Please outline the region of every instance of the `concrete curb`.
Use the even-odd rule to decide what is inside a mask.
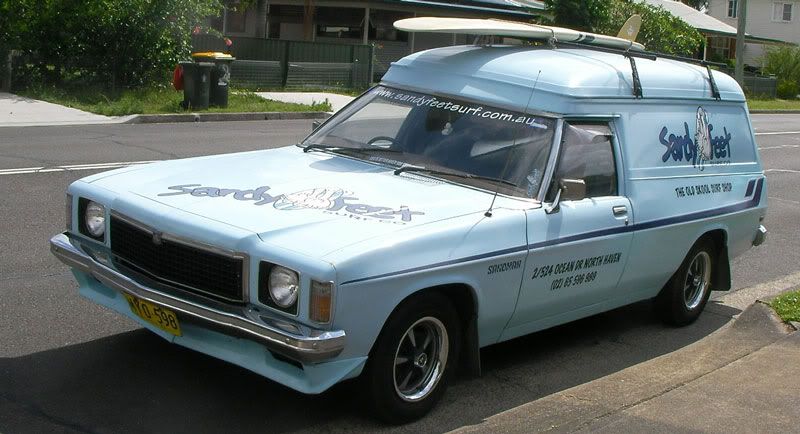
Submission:
[[[463,427],[452,432],[461,433],[523,433],[547,431],[552,432],[572,432],[583,429],[591,431],[593,426],[603,424],[605,420],[611,420],[626,411],[693,382],[784,338],[793,331],[775,315],[773,309],[762,303],[753,303],[734,321],[705,338],[679,350],[639,364],[607,376],[542,398],[505,411],[485,419],[479,424]]]
[[[276,120],[296,120],[327,119],[332,114],[325,112],[243,112],[241,113],[197,113],[175,114],[148,114],[131,116],[122,123],[127,124],[172,123],[195,122],[243,121]]]
[[[777,109],[773,110],[767,109],[760,109],[758,110],[750,110],[751,115],[752,114],[800,114],[800,110],[793,110],[795,109],[787,110],[781,110]]]

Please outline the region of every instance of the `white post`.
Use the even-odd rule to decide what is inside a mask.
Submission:
[[[409,44],[410,42],[410,54],[413,54],[415,51],[415,33],[417,32],[410,32],[409,39],[410,39]],[[417,16],[416,12],[414,12],[413,17],[416,18]]]
[[[703,47],[703,59],[705,62],[708,58],[707,56],[708,52],[708,46],[710,42],[710,38],[709,36],[705,36],[705,39]]]
[[[366,45],[370,42],[368,38],[369,34],[370,12],[370,8],[368,5],[365,9],[364,23],[363,30],[363,44]]]

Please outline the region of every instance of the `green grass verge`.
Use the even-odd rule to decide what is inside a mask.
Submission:
[[[783,294],[771,301],[770,304],[783,321],[795,321],[800,322],[800,290],[793,291]]]
[[[64,89],[48,87],[33,87],[16,92],[20,95],[106,116],[118,116],[136,114],[166,114],[187,112],[180,105],[183,99],[183,93],[170,88],[151,88],[123,91],[113,95],[107,92],[96,89]],[[310,105],[280,102],[264,99],[251,92],[232,89],[229,95],[229,105],[226,109],[213,107],[199,112],[291,112],[314,111],[332,111],[332,107],[327,101]]]
[[[271,87],[261,88],[247,89],[250,90],[260,92],[319,92],[336,94],[356,97],[367,91],[367,88],[361,89],[340,88],[318,87],[308,86],[310,87],[302,87],[270,88]]]
[[[748,99],[748,106],[750,110],[800,110],[800,100],[784,100],[778,99],[770,100]]]

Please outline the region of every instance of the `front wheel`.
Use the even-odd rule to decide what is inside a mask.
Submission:
[[[423,416],[432,409],[443,394],[457,361],[460,338],[460,330],[457,312],[446,298],[437,294],[424,294],[405,302],[392,314],[372,351],[365,374],[365,378],[371,405],[376,415],[385,422],[397,424],[413,421]]]
[[[711,278],[716,259],[716,252],[712,243],[707,240],[699,240],[690,250],[683,262],[656,299],[659,314],[666,323],[677,326],[683,326],[692,323],[699,317],[709,298],[711,291]]]

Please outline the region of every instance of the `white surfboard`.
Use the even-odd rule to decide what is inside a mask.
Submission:
[[[394,23],[395,29],[410,32],[452,33],[478,35],[501,36],[540,40],[547,40],[553,37],[559,41],[592,45],[621,49],[629,49],[642,51],[646,48],[640,43],[618,37],[578,31],[571,29],[518,22],[490,19],[448,18],[442,17],[419,17],[399,20]]]

